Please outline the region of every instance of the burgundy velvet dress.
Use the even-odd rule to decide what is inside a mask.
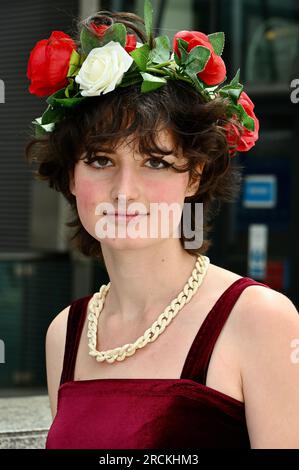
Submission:
[[[250,449],[250,443],[246,424],[244,403],[230,396],[205,385],[209,363],[215,343],[235,303],[244,289],[251,285],[268,286],[247,277],[242,277],[235,281],[219,298],[205,319],[193,341],[179,379],[148,379],[138,378],[122,379],[116,378],[83,380],[77,381],[73,379],[78,346],[86,314],[87,305],[92,295],[75,300],[71,305],[69,312],[63,369],[58,394],[58,404],[57,413],[47,435],[46,449],[152,449],[221,448]]]

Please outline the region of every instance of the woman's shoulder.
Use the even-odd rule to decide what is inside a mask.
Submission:
[[[246,404],[246,421],[252,448],[298,448],[298,421],[299,405],[298,398],[299,376],[298,372],[299,354],[299,317],[297,309],[291,300],[284,294],[269,287],[253,284],[247,286],[242,292],[234,306],[234,311],[230,322],[234,347],[237,358],[243,397]],[[229,271],[214,267],[215,279],[222,285],[229,285],[233,280],[241,277]]]
[[[291,300],[284,294],[272,288],[262,281],[256,281],[262,284],[250,284],[245,287],[238,298],[234,307],[237,313],[234,317],[236,320],[236,327],[243,331],[251,334],[255,333],[258,328],[260,331],[267,330],[270,324],[288,321],[298,321],[299,317],[295,306]],[[210,281],[210,286],[217,290],[220,295],[227,289],[236,281],[245,277],[216,265],[211,264]]]
[[[57,395],[61,373],[62,371],[64,355],[68,317],[70,306],[70,304],[57,314],[51,322],[47,330],[45,346],[46,358],[47,382],[51,408],[53,419],[55,415],[57,407]]]
[[[67,325],[69,312],[71,305],[68,305],[55,316],[48,327],[46,338],[46,345],[57,350],[57,346],[60,349],[64,349],[64,345],[65,341]]]
[[[247,276],[243,276],[237,273],[221,267],[217,265],[210,263],[209,269],[210,273],[210,279],[213,283],[213,288],[223,292],[239,279],[249,279],[253,281],[253,283],[246,286],[242,293],[242,298],[255,296],[255,294],[259,292],[260,300],[264,297],[266,299],[270,299],[274,297],[283,297],[287,299],[285,295],[271,288],[267,283],[260,280],[256,280]]]
[[[87,296],[75,300],[69,305],[64,308],[56,315],[49,325],[47,330],[45,343],[46,361],[47,379],[48,389],[52,414],[53,418],[55,416],[57,407],[57,394],[59,386],[61,374],[63,369],[63,365],[65,350],[67,336],[68,320],[72,305],[75,305],[88,298]]]
[[[68,320],[72,305],[74,307],[78,306],[83,312],[85,305],[92,295],[86,295],[86,296],[75,299],[55,316],[49,325],[46,336],[46,343],[53,347],[57,348],[62,351],[64,350],[65,344]]]
[[[246,404],[246,420],[252,448],[296,448],[298,444],[298,414],[299,410],[298,395],[299,378],[297,361],[299,340],[299,317],[297,309],[291,300],[284,294],[271,288],[256,284],[246,286],[234,306],[230,322],[235,349],[237,353],[243,397]],[[229,285],[231,280],[240,278],[233,273],[221,271],[218,272],[218,281]]]
[[[68,317],[72,306],[73,307],[80,306],[87,302],[91,298],[93,294],[90,294],[85,296],[74,299],[73,301],[56,315],[51,322],[48,327],[50,331],[54,330],[59,329],[62,327],[66,327],[67,325]]]

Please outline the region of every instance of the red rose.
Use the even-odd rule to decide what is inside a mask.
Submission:
[[[95,32],[97,36],[102,37],[104,34],[106,30],[109,26],[107,25],[96,25],[96,24],[92,22],[90,25],[91,29]]]
[[[126,36],[126,43],[124,48],[128,53],[134,50],[136,47],[137,42],[134,34],[129,34],[129,32]],[[107,25],[96,25],[95,23],[91,23],[90,25],[94,32],[100,37],[102,37],[109,26]]]
[[[233,147],[230,152],[232,156],[237,151],[247,151],[251,149],[255,144],[258,138],[259,134],[259,121],[254,112],[254,104],[246,93],[242,92],[237,103],[242,105],[248,115],[253,118],[255,127],[254,131],[251,131],[244,127],[241,133],[236,125],[232,122],[226,126],[227,140],[230,146]]]
[[[136,49],[137,39],[136,41],[136,36],[133,34],[129,34],[128,32],[126,39],[125,49],[128,53]]]
[[[181,38],[188,43],[187,51],[190,52],[194,47],[199,46],[203,46],[207,48],[211,51],[211,55],[206,65],[205,69],[197,74],[200,80],[204,82],[205,84],[213,86],[223,82],[226,77],[226,68],[224,62],[220,56],[215,53],[212,45],[209,40],[208,36],[203,33],[195,31],[181,31],[176,33],[173,40],[173,49],[176,54],[181,58],[180,52],[178,48],[178,44],[177,39]]]
[[[67,74],[69,67],[70,56],[73,50],[77,48],[76,44],[70,36],[61,31],[53,31],[50,38],[38,41],[30,54],[27,69],[27,76],[31,83],[29,87],[29,92],[41,97],[51,95],[68,84]]]

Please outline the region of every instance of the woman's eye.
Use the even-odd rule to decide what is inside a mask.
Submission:
[[[154,167],[153,165],[152,169],[158,169],[156,170],[163,169],[167,168],[173,165],[166,161],[165,161],[160,158],[151,158],[146,161],[149,162],[151,161],[154,162]],[[163,165],[163,166],[159,168],[155,165]]]
[[[98,156],[85,161],[86,164],[91,166],[97,169],[103,169],[108,168],[112,165],[107,166],[107,162],[112,161],[107,157],[102,156]],[[174,165],[157,157],[150,157],[145,163],[152,162],[150,167],[149,168],[156,170],[165,169]],[[161,166],[159,168],[159,165],[163,165]]]
[[[101,157],[97,157],[93,158],[86,162],[85,163],[98,169],[102,169],[107,167],[108,166],[104,164],[111,160],[110,159],[106,157],[100,156]]]

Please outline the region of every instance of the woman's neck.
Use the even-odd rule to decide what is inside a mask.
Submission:
[[[156,246],[137,251],[107,250],[105,246],[102,247],[106,268],[111,282],[111,286],[105,301],[105,317],[111,316],[118,319],[120,324],[133,320],[142,321],[151,316],[151,312],[160,308],[164,309],[181,291],[190,277],[196,261],[196,256],[192,256],[182,248],[177,238],[178,244],[170,243],[167,251],[167,243]]]

